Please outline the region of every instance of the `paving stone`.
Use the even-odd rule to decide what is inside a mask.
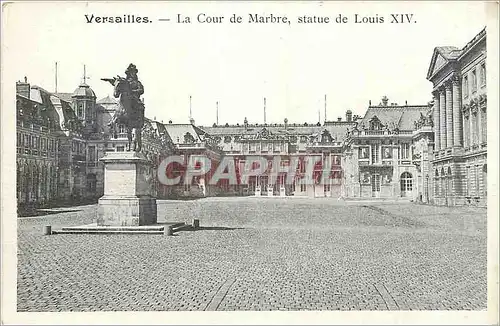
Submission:
[[[486,210],[456,207],[452,208],[417,205],[409,203],[362,206],[354,203],[341,204],[330,199],[261,200],[253,198],[208,198],[203,200],[180,202],[158,201],[159,220],[171,221],[181,216],[200,219],[200,230],[179,232],[174,238],[160,235],[42,235],[42,225],[52,225],[52,229],[91,223],[96,213],[96,206],[77,207],[77,211],[18,220],[18,311],[204,310],[217,295],[220,310],[388,310],[386,299],[393,303],[388,308],[474,310],[486,309]],[[234,281],[225,294],[219,292],[221,287],[230,280]],[[377,290],[377,286],[386,287],[382,296]]]

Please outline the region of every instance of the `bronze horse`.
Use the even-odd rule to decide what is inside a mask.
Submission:
[[[114,116],[108,125],[112,127],[115,131],[117,124],[121,124],[125,126],[127,133],[128,144],[127,151],[131,151],[140,152],[142,147],[142,130],[144,123],[144,104],[139,100],[133,96],[130,85],[130,82],[126,79],[120,77],[112,79],[102,79],[109,82],[114,86],[114,97],[119,99],[119,106]]]

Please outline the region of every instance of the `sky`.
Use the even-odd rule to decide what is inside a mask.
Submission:
[[[431,100],[431,84],[426,77],[434,47],[448,45],[462,47],[486,26],[485,4],[478,2],[308,2],[242,3],[164,2],[93,3],[89,2],[63,3],[13,3],[4,8],[3,49],[7,55],[3,62],[9,62],[9,75],[5,82],[14,87],[15,81],[27,77],[29,82],[51,91],[55,91],[55,62],[58,62],[58,92],[73,92],[82,81],[84,64],[88,77],[87,81],[99,99],[112,94],[112,86],[99,79],[123,74],[129,63],[134,63],[139,70],[138,75],[145,89],[146,116],[163,122],[188,123],[190,114],[189,99],[192,95],[191,110],[197,125],[212,125],[216,120],[216,102],[219,101],[219,124],[242,124],[245,117],[252,123],[264,123],[263,97],[267,99],[266,116],[267,123],[282,123],[285,117],[292,123],[316,122],[325,120],[325,94],[327,120],[335,120],[349,109],[363,116],[370,100],[377,105],[384,94],[392,103],[425,104]],[[85,14],[99,16],[122,16],[126,14],[149,17],[153,22],[145,24],[86,24]],[[306,15],[328,16],[334,20],[340,13],[351,21],[344,24],[296,24],[296,17]],[[248,24],[249,13],[286,15],[292,24]],[[223,24],[202,24],[195,21],[199,13],[226,17]],[[415,22],[402,24],[390,24],[391,13],[413,14]],[[355,13],[359,17],[385,17],[385,23],[355,24],[353,19]],[[176,24],[177,14],[191,17],[194,22],[190,24]],[[230,24],[228,20],[232,13],[243,16],[243,24]],[[157,20],[169,17],[169,22]]]

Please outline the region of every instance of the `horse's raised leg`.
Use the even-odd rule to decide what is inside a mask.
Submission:
[[[127,151],[131,151],[132,135],[132,130],[129,128],[127,128],[127,134],[128,144]]]

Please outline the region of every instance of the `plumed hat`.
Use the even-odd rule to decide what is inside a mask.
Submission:
[[[131,72],[139,73],[138,72],[138,70],[135,65],[131,63],[128,67],[125,73],[127,74]]]

